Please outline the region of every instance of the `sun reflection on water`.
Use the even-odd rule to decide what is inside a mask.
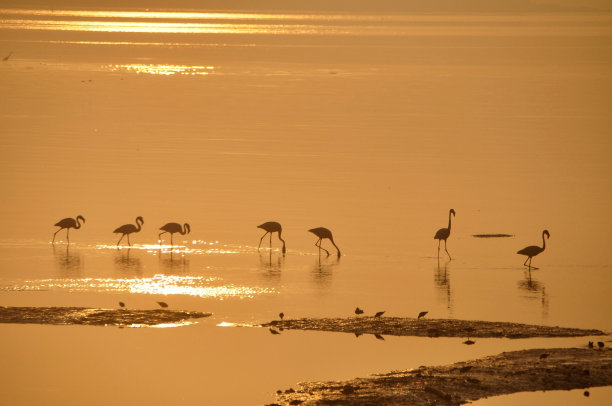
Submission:
[[[127,292],[140,294],[163,295],[179,295],[196,296],[204,298],[214,298],[222,300],[226,298],[252,298],[259,295],[276,293],[275,289],[258,287],[238,286],[231,284],[224,284],[222,278],[212,277],[182,276],[158,274],[148,278],[126,278],[122,279],[106,278],[53,279],[25,281],[24,285],[30,290],[41,290],[64,289],[75,292],[91,291],[113,293],[119,292],[123,293]],[[3,288],[5,290],[22,290],[21,286]]]
[[[162,75],[167,76],[174,75],[199,76],[209,75],[214,70],[214,66],[199,66],[177,65],[144,64],[143,64],[126,64],[122,65],[109,65],[104,67],[111,71],[125,71],[139,74]]]

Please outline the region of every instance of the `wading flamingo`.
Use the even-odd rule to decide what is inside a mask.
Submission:
[[[135,221],[137,225],[135,226],[132,224],[126,224],[118,228],[113,231],[115,233],[121,233],[122,235],[120,239],[117,244],[118,247],[121,241],[122,241],[123,237],[127,235],[128,239],[128,245],[131,246],[129,235],[133,233],[141,231],[141,227],[144,222],[143,218],[140,216],[138,216]]]
[[[517,251],[517,254],[525,255],[528,257],[525,261],[524,266],[529,266],[531,269],[531,261],[533,257],[539,254],[545,250],[545,236],[550,238],[550,235],[547,229],[542,232],[543,247],[535,246],[529,246]],[[529,261],[529,264],[526,262]]]
[[[58,232],[65,228],[67,229],[67,241],[69,244],[69,229],[72,228],[79,229],[81,226],[80,221],[85,222],[84,216],[78,215],[75,219],[71,218],[67,218],[63,219],[54,225],[60,227],[54,234],[52,243],[54,243],[55,237]]]
[[[281,237],[282,230],[282,226],[278,222],[270,221],[257,226],[257,228],[261,228],[267,232],[261,237],[260,242],[258,248],[258,252],[259,250],[263,239],[269,232],[270,236],[270,250],[272,247],[272,234],[277,231],[279,240],[283,242],[282,253],[285,254],[286,252],[285,241]]]
[[[337,250],[338,259],[341,255],[340,250],[333,240],[332,234],[330,230],[326,228],[322,227],[317,227],[319,228],[315,228],[308,230],[308,231],[316,235],[319,238],[315,244],[319,249],[319,256],[322,248],[327,254],[329,257],[329,251],[322,247],[321,244],[322,239],[326,238],[329,239],[334,246]]]
[[[439,259],[440,244],[441,240],[444,240],[445,244],[445,250],[451,260],[452,260],[451,256],[447,250],[446,243],[447,245],[447,239],[449,238],[451,230],[451,213],[454,217],[455,213],[454,209],[450,209],[449,214],[448,228],[442,228],[437,231],[434,237],[434,239],[435,239],[439,240],[438,251],[438,257]]]
[[[182,235],[184,235],[190,232],[190,225],[187,223],[184,224],[184,228],[181,228],[181,225],[177,223],[168,223],[161,227],[160,226],[160,230],[164,230],[159,234],[158,238],[160,242],[161,240],[161,235],[165,233],[171,233],[171,244],[173,247],[173,234],[175,233],[179,233]]]

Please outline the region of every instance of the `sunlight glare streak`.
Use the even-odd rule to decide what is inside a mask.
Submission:
[[[214,298],[222,300],[231,297],[244,299],[261,295],[278,293],[272,288],[265,288],[241,286],[230,284],[222,284],[222,278],[210,277],[181,276],[158,274],[149,278],[127,278],[123,279],[103,278],[59,279],[50,279],[27,281],[23,282],[33,290],[67,289],[72,292],[81,292],[90,291],[120,293],[127,292],[131,293],[157,295],[177,295],[196,296],[204,298]],[[5,287],[1,289],[11,291],[14,287]]]
[[[174,65],[144,64],[127,64],[123,65],[108,65],[105,67],[111,71],[121,71],[134,72],[138,74],[145,73],[143,74],[162,75],[168,76],[171,75],[209,75],[214,68],[213,66],[196,66]]]

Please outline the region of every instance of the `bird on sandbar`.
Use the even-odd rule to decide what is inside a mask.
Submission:
[[[436,238],[439,242],[438,247],[438,257],[439,259],[440,248],[440,244],[443,239],[445,243],[445,250],[451,261],[452,259],[447,249],[447,239],[449,238],[451,230],[451,214],[455,217],[455,213],[454,209],[450,209],[449,214],[448,228],[442,228],[437,231],[434,237],[435,240]]]
[[[160,307],[164,308],[168,308],[168,304],[165,302],[161,301],[157,301],[157,303],[158,303]]]
[[[548,353],[542,353],[541,355],[540,353],[539,359],[545,359],[549,357],[551,355]]]
[[[315,244],[319,249],[319,256],[321,249],[325,251],[329,257],[330,254],[329,251],[322,247],[321,244],[322,239],[329,239],[334,246],[337,250],[337,255],[339,259],[341,255],[340,249],[335,243],[331,232],[329,229],[322,227],[316,227],[318,228],[309,229],[308,231],[316,235],[319,238]]]
[[[375,333],[374,335],[376,339],[383,340],[383,341],[385,340],[383,336],[379,334]]]
[[[386,312],[384,311],[381,311],[377,312],[374,316],[374,318],[379,318]]]
[[[270,333],[274,335],[282,334],[280,332],[272,328],[269,328]]]
[[[594,343],[591,341],[589,341],[588,344],[588,348],[594,348]]]
[[[604,347],[604,343],[600,341],[597,343],[599,349],[605,348]]]
[[[364,313],[364,310],[363,310],[358,307],[357,306],[354,312],[357,316]]]
[[[119,300],[119,305],[121,308],[125,308],[125,306],[126,306],[124,302],[120,301]]]
[[[270,250],[272,247],[272,234],[277,231],[279,240],[283,243],[282,252],[284,254],[286,253],[286,249],[285,242],[281,237],[282,231],[282,227],[280,223],[272,221],[268,221],[256,227],[262,229],[267,232],[261,237],[258,248],[258,252],[263,239],[269,232],[270,236]]]
[[[531,268],[531,263],[532,257],[536,256],[545,250],[545,240],[546,242],[545,236],[550,238],[549,230],[543,230],[542,235],[543,245],[542,247],[536,246],[529,246],[517,251],[517,254],[525,255],[528,257],[525,261],[523,265]],[[529,261],[529,264],[526,262]]]
[[[418,315],[417,319],[421,319],[423,317],[427,314],[428,314],[428,311],[421,311]]]
[[[133,233],[141,231],[141,227],[144,222],[143,217],[139,216],[136,219],[136,227],[132,224],[126,224],[119,227],[112,232],[117,233],[122,233],[121,237],[117,243],[118,247],[123,238],[127,235],[128,245],[131,246],[129,237],[131,233]]]
[[[79,214],[76,219],[70,218],[65,218],[56,223],[55,226],[61,227],[54,233],[52,242],[53,244],[57,233],[63,229],[67,229],[67,242],[69,243],[69,228],[79,229],[81,226],[80,220],[85,224],[85,218]]]
[[[470,345],[476,344],[475,343],[475,341],[471,340],[468,337],[468,340],[464,341],[463,344]]]
[[[158,239],[161,243],[161,235],[167,233],[171,233],[171,245],[173,246],[173,233],[180,233],[182,236],[190,232],[190,225],[187,223],[184,224],[182,228],[179,223],[168,223],[161,227],[160,226],[161,233],[159,233]]]
[[[279,315],[280,320],[282,321],[284,317],[284,313],[282,312],[280,312]]]

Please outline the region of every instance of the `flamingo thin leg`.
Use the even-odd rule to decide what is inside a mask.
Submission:
[[[266,233],[261,237],[258,247],[258,252],[259,250],[264,237],[268,234],[267,230]]]
[[[445,250],[448,255],[450,260],[452,260],[452,258],[450,254],[447,249],[446,244],[446,240],[444,240],[445,242]]]
[[[117,243],[117,248],[120,244],[120,243],[125,235],[126,234],[122,234],[122,235],[118,242]]]

